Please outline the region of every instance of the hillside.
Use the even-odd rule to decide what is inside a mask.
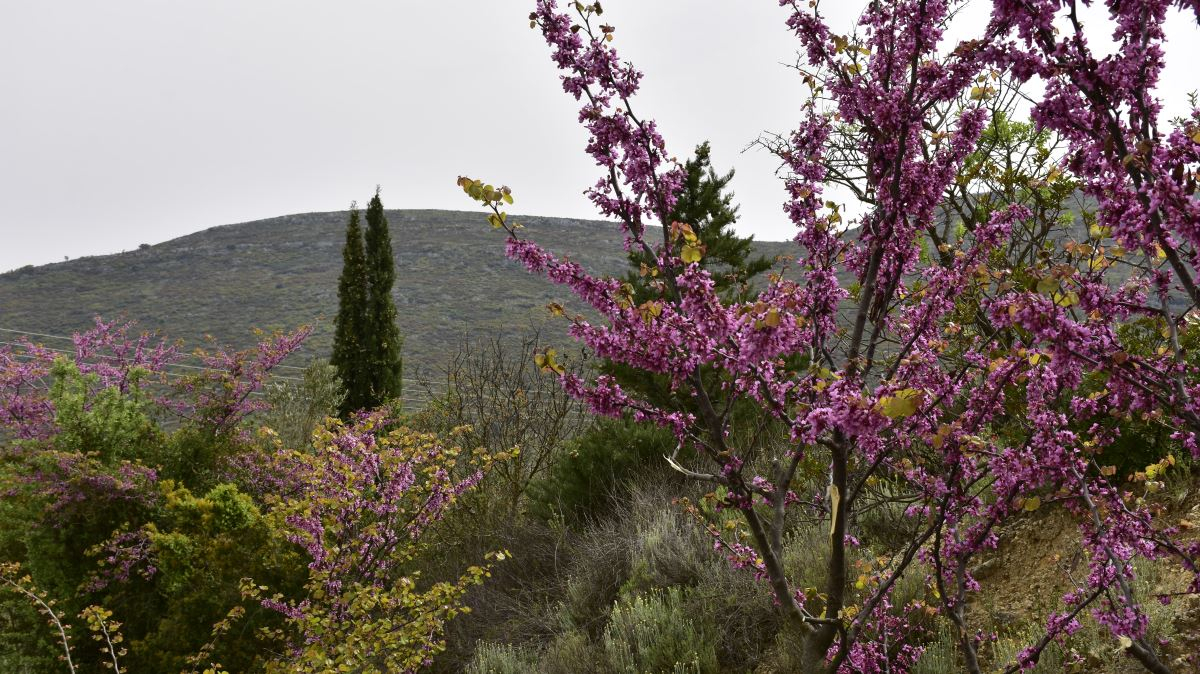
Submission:
[[[315,329],[304,354],[324,357],[330,349],[346,212],[300,214],[216,227],[139,250],[21,269],[0,275],[0,328],[60,335],[87,327],[93,316],[136,318],[140,325],[197,346],[209,334],[219,342],[242,346],[253,342],[252,328],[284,329],[310,323]],[[437,367],[463,337],[473,334],[521,333],[542,325],[554,339],[562,338],[562,322],[547,324],[546,304],[554,300],[570,306],[568,292],[528,273],[504,257],[503,235],[492,230],[479,212],[391,210],[387,212],[395,251],[397,278],[394,292],[405,342],[406,366],[425,370]],[[619,230],[608,222],[513,216],[526,225],[529,237],[599,273],[616,274],[625,270]],[[771,256],[793,252],[790,243],[771,242],[758,245],[760,254]]]

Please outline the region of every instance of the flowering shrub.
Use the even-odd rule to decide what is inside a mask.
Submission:
[[[87,378],[85,391],[78,392],[86,398],[107,391],[120,396],[140,389],[151,381],[162,379],[165,368],[178,360],[177,348],[162,341],[155,341],[149,333],[131,337],[132,323],[105,322],[97,317],[93,328],[73,336],[74,350],[66,357],[53,350],[25,340],[20,348],[0,347],[0,428],[20,439],[46,439],[54,433],[55,408],[49,398],[51,383],[56,379],[50,376],[57,359],[68,363]]]
[[[4,559],[18,559],[41,589],[64,605],[67,616],[94,604],[103,606],[132,628],[127,635],[138,646],[122,659],[122,666],[155,671],[178,670],[189,648],[238,597],[237,579],[251,573],[292,591],[286,557],[272,549],[272,538],[258,514],[239,518],[251,499],[229,484],[217,484],[230,456],[251,450],[241,433],[246,416],[263,407],[258,392],[273,367],[297,347],[307,331],[273,337],[258,348],[239,352],[225,350],[206,356],[204,369],[178,372],[179,348],[145,334],[135,335],[131,325],[97,320],[93,328],[75,336],[73,350],[53,350],[30,343],[0,351],[0,458],[0,488],[4,489],[0,549]],[[244,643],[222,650],[234,664],[248,664],[257,656]],[[75,657],[86,669],[103,661],[93,652],[77,652]],[[102,638],[107,620],[91,614]]]
[[[464,610],[459,602],[465,591],[488,575],[488,566],[471,566],[458,579],[419,586],[420,574],[410,564],[421,549],[421,535],[466,491],[474,487],[493,462],[505,458],[481,450],[465,456],[460,448],[447,446],[434,435],[415,432],[403,427],[389,428],[388,420],[379,413],[362,416],[347,426],[336,420],[318,434],[312,452],[281,448],[252,472],[274,484],[265,497],[288,540],[303,548],[308,558],[308,577],[302,598],[288,599],[281,595],[261,599],[263,605],[286,615],[297,637],[292,647],[294,654],[279,671],[324,672],[328,671],[405,672],[418,670],[444,648],[444,622]],[[466,479],[456,480],[451,472],[459,461],[474,467]],[[504,552],[488,556],[502,561]]]
[[[799,128],[771,145],[787,169],[785,210],[798,229],[795,273],[777,274],[754,298],[733,302],[716,294],[692,225],[669,220],[682,177],[653,121],[634,111],[642,74],[616,55],[613,26],[599,23],[600,3],[537,1],[530,19],[549,45],[565,91],[581,103],[579,119],[590,134],[587,150],[604,175],[587,193],[601,214],[619,220],[627,250],[641,251],[654,268],[650,299],[637,298],[618,280],[598,277],[524,239],[503,208],[514,201],[510,189],[460,177],[463,191],[492,210],[488,221],[508,234],[506,253],[532,271],[568,287],[605,320],[572,319],[570,334],[601,358],[667,377],[691,404],[673,409],[641,398],[605,375],[586,381],[545,352],[538,362],[599,414],[631,417],[668,427],[697,460],[669,459],[677,471],[717,486],[710,499],[740,515],[741,526],[716,530],[718,548],[765,580],[804,644],[804,671],[899,671],[919,658],[913,606],[890,606],[892,588],[921,561],[930,567],[936,611],[955,625],[967,671],[978,672],[982,634],[968,615],[968,595],[980,588],[970,569],[981,553],[997,546],[996,526],[1053,501],[1078,517],[1090,570],[1035,640],[1006,669],[1025,669],[1054,640],[1075,630],[1085,609],[1110,628],[1124,650],[1150,671],[1168,672],[1146,634],[1145,613],[1131,583],[1134,557],[1176,557],[1195,578],[1190,591],[1200,592],[1199,547],[1154,524],[1149,508],[1108,477],[1096,458],[1122,432],[1106,420],[1135,418],[1169,427],[1174,443],[1196,455],[1198,369],[1181,345],[1195,331],[1186,314],[1200,299],[1195,282],[1200,206],[1194,197],[1200,138],[1200,111],[1166,125],[1154,92],[1163,59],[1165,0],[1107,3],[1117,48],[1111,56],[1095,57],[1071,3],[999,0],[980,39],[944,46],[944,33],[961,1],[901,0],[869,3],[852,35],[834,34],[815,3],[780,0],[803,50],[802,79],[810,92]],[[1021,195],[977,192],[980,139],[1000,122],[988,105],[1005,83],[1036,79],[1046,87],[1032,114],[1038,133],[1055,132],[1065,144],[1065,155],[1040,157],[1047,171],[1030,177],[1021,193],[1069,180],[1097,202],[1086,240],[1045,237],[1044,230],[1063,225]],[[848,549],[859,544],[850,531],[872,489],[882,481],[904,491],[912,530],[908,542],[854,590],[847,573]],[[799,516],[828,522],[827,585],[815,592],[794,585],[781,559],[785,531]],[[827,182],[847,185],[864,211],[848,229],[840,204],[822,198]],[[1121,342],[1121,326],[1149,320],[1159,336],[1152,347],[1134,353]],[[791,442],[763,449],[741,441],[767,422],[786,424]],[[980,208],[959,214],[961,231],[943,237],[939,209],[953,195]],[[822,494],[799,495],[798,470],[815,465],[827,480]],[[738,401],[752,401],[762,413],[748,422],[729,412]]]
[[[359,671],[395,672],[421,669],[444,647],[443,624],[461,611],[462,593],[485,578],[498,553],[452,577],[423,581],[414,561],[424,534],[495,463],[517,452],[462,452],[435,435],[413,432],[375,412],[346,425],[331,419],[299,447],[286,446],[269,427],[254,439],[246,419],[267,405],[259,393],[273,368],[297,348],[308,331],[273,336],[251,351],[198,352],[204,364],[196,374],[180,376],[170,369],[175,348],[147,346],[150,338],[129,339],[128,327],[97,321],[96,328],[76,338],[77,352],[70,358],[33,345],[0,353],[4,429],[17,440],[7,446],[0,478],[7,490],[0,551],[25,559],[28,578],[7,562],[0,571],[7,584],[44,613],[54,597],[85,620],[101,651],[71,650],[68,627],[60,621],[61,653],[86,669],[102,666],[133,671],[329,671],[344,666]],[[260,638],[281,642],[285,654],[264,652]],[[33,591],[34,577],[46,591]]]

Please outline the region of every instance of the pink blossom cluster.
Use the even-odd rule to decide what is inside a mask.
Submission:
[[[132,322],[105,321],[96,316],[93,327],[72,336],[73,353],[64,353],[21,338],[21,345],[0,347],[0,427],[22,439],[47,439],[55,433],[54,408],[48,397],[50,372],[56,358],[63,357],[71,361],[82,375],[95,375],[95,390],[114,388],[126,394],[132,386],[145,386],[154,375],[160,375],[179,358],[176,348],[163,340],[156,340],[149,332],[131,336]]]
[[[253,397],[261,392],[275,368],[300,348],[311,332],[311,327],[302,327],[292,332],[276,334],[265,339],[251,349],[237,351],[224,348],[197,352],[204,368],[200,374],[182,378],[176,382],[177,395],[167,403],[181,416],[214,433],[220,433],[233,429],[249,415],[269,408],[265,399]]]
[[[147,580],[152,579],[159,571],[154,564],[150,538],[145,530],[140,529],[136,531],[121,532],[94,548],[90,553],[98,556],[99,569],[92,573],[82,589],[88,592],[98,592],[116,583],[126,583],[135,575]]]
[[[354,586],[390,589],[424,529],[442,517],[450,505],[483,477],[479,469],[459,478],[449,473],[457,454],[432,438],[401,429],[388,430],[393,423],[379,412],[363,414],[351,423],[328,429],[311,453],[281,448],[253,470],[254,480],[271,483],[268,500],[276,504],[290,530],[286,538],[302,548],[309,557],[310,576],[321,588],[336,615],[340,611],[337,598]],[[295,618],[305,612],[301,603],[280,604],[278,600],[263,604]]]

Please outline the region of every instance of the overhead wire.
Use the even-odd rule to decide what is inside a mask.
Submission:
[[[418,385],[420,387],[406,390],[397,399],[407,402],[425,403],[435,398],[446,396],[450,393],[451,387],[449,382],[410,377],[405,377],[404,382]],[[62,340],[74,343],[74,337],[10,328],[0,327],[0,332],[26,336]],[[222,372],[220,368],[192,365],[174,362],[165,364],[165,367],[211,372]],[[523,391],[524,396],[528,399],[537,400],[554,396],[554,392],[534,391]],[[271,380],[303,383],[303,378],[271,373]],[[482,398],[490,402],[511,400],[508,396],[488,394],[481,396],[466,396],[472,398]],[[56,353],[72,355],[77,353],[71,349],[43,346],[40,347]],[[307,367],[279,364],[271,369],[278,368],[305,371]],[[22,342],[0,340],[0,345],[17,346],[27,346]],[[200,358],[196,354],[179,353],[180,357]],[[187,375],[177,372],[169,372],[171,376],[182,378]],[[97,358],[115,359],[117,357],[97,354]],[[264,395],[261,391],[255,394]]]
[[[10,333],[19,335],[39,337],[74,342],[75,338],[71,336],[58,335],[17,329],[0,327],[0,332]],[[294,365],[278,364],[277,368],[291,369],[303,371],[307,367]],[[197,354],[186,352],[177,352],[181,358],[201,358]]]

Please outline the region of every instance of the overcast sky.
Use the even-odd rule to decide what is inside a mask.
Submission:
[[[574,121],[577,103],[563,94],[541,38],[527,26],[532,2],[504,0],[0,0],[0,270],[134,248],[210,227],[300,212],[344,209],[353,200],[365,202],[380,183],[387,208],[473,209],[453,182],[460,173],[513,187],[517,213],[578,217],[594,214],[581,192],[598,174],[582,150],[586,135]],[[710,138],[717,168],[736,167],[734,186],[743,213],[739,231],[770,240],[790,237],[772,158],[761,151],[740,152],[764,130],[786,131],[797,121],[801,90],[783,63],[793,61],[796,45],[784,26],[785,13],[774,0],[605,0],[605,19],[617,26],[617,46],[647,74],[638,112],[659,121],[671,152],[684,159],[697,142]],[[1175,113],[1183,111],[1183,92],[1197,88],[1193,71],[1200,58],[1194,23],[1175,15],[1168,29],[1181,37],[1169,51],[1168,104]],[[847,30],[861,2],[827,2]],[[977,1],[966,16],[966,30],[982,25],[988,4]]]

